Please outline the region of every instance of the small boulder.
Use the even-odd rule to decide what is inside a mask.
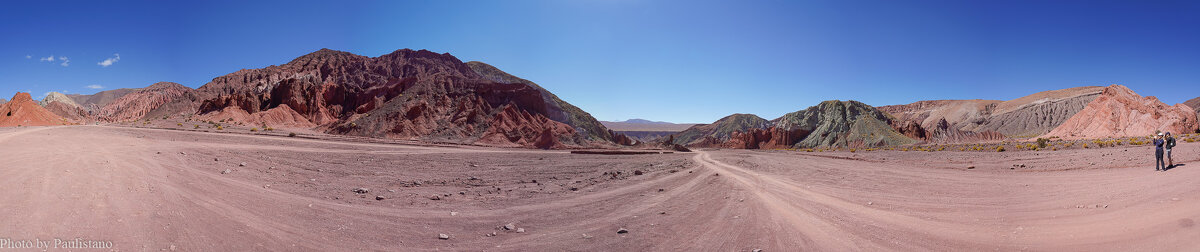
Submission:
[[[384,196],[376,196],[376,198],[375,199],[380,201],[386,199]]]
[[[432,195],[428,198],[431,200],[441,200],[441,196],[437,195]]]
[[[509,223],[503,226],[504,231],[505,230],[515,230],[516,228],[515,223]]]
[[[448,240],[450,238],[449,235],[445,234],[439,234],[438,237],[439,239],[444,240]]]
[[[246,163],[244,162],[242,162],[238,165],[241,167],[247,166],[246,165]]]
[[[517,228],[516,231],[518,233],[524,233],[525,231],[525,229],[523,228]]]
[[[617,231],[618,234],[625,234],[629,232],[627,229],[623,228],[619,228]]]
[[[231,169],[226,169],[222,171],[221,174],[228,174],[232,172]]]
[[[361,188],[356,188],[351,191],[360,194],[364,194],[369,192],[369,189],[367,188],[363,188],[359,187]]]

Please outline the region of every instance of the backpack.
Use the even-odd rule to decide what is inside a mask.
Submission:
[[[1166,147],[1167,149],[1171,149],[1176,146],[1176,139],[1173,137],[1171,137],[1167,139],[1166,143]]]

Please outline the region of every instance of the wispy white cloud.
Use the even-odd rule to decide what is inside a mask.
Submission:
[[[63,62],[59,65],[66,67],[67,66],[69,66],[70,61],[67,57],[63,56],[59,57],[59,59]]]
[[[103,61],[96,63],[99,65],[103,67],[107,67],[110,66],[120,60],[120,58],[119,54],[115,54],[114,53],[115,57],[106,59]]]
[[[30,55],[26,55],[26,57],[24,58],[28,59],[32,59],[32,56]]]
[[[52,62],[56,59],[55,58],[52,54],[51,56],[42,58],[40,58],[40,61],[47,62]]]
[[[86,86],[86,88],[91,89],[101,89],[105,88],[101,85],[93,84],[94,85],[90,85]]]

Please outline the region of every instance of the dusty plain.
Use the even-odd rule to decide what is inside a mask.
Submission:
[[[473,251],[725,251],[982,250],[1159,251],[1200,249],[1200,231],[1195,225],[1200,213],[1200,144],[1180,143],[1174,154],[1178,167],[1164,172],[1154,172],[1152,146],[1013,152],[809,152],[753,150],[717,150],[651,155],[580,155],[565,151],[360,141],[317,135],[288,137],[280,133],[244,134],[87,125],[71,126],[0,128],[0,239],[82,239],[111,241],[115,251],[246,251],[468,250]]]

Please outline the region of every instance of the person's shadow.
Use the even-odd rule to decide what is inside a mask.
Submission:
[[[1173,165],[1175,166],[1169,166],[1164,169],[1164,171],[1168,171],[1182,166],[1184,166],[1187,164],[1180,163],[1178,164]]]

